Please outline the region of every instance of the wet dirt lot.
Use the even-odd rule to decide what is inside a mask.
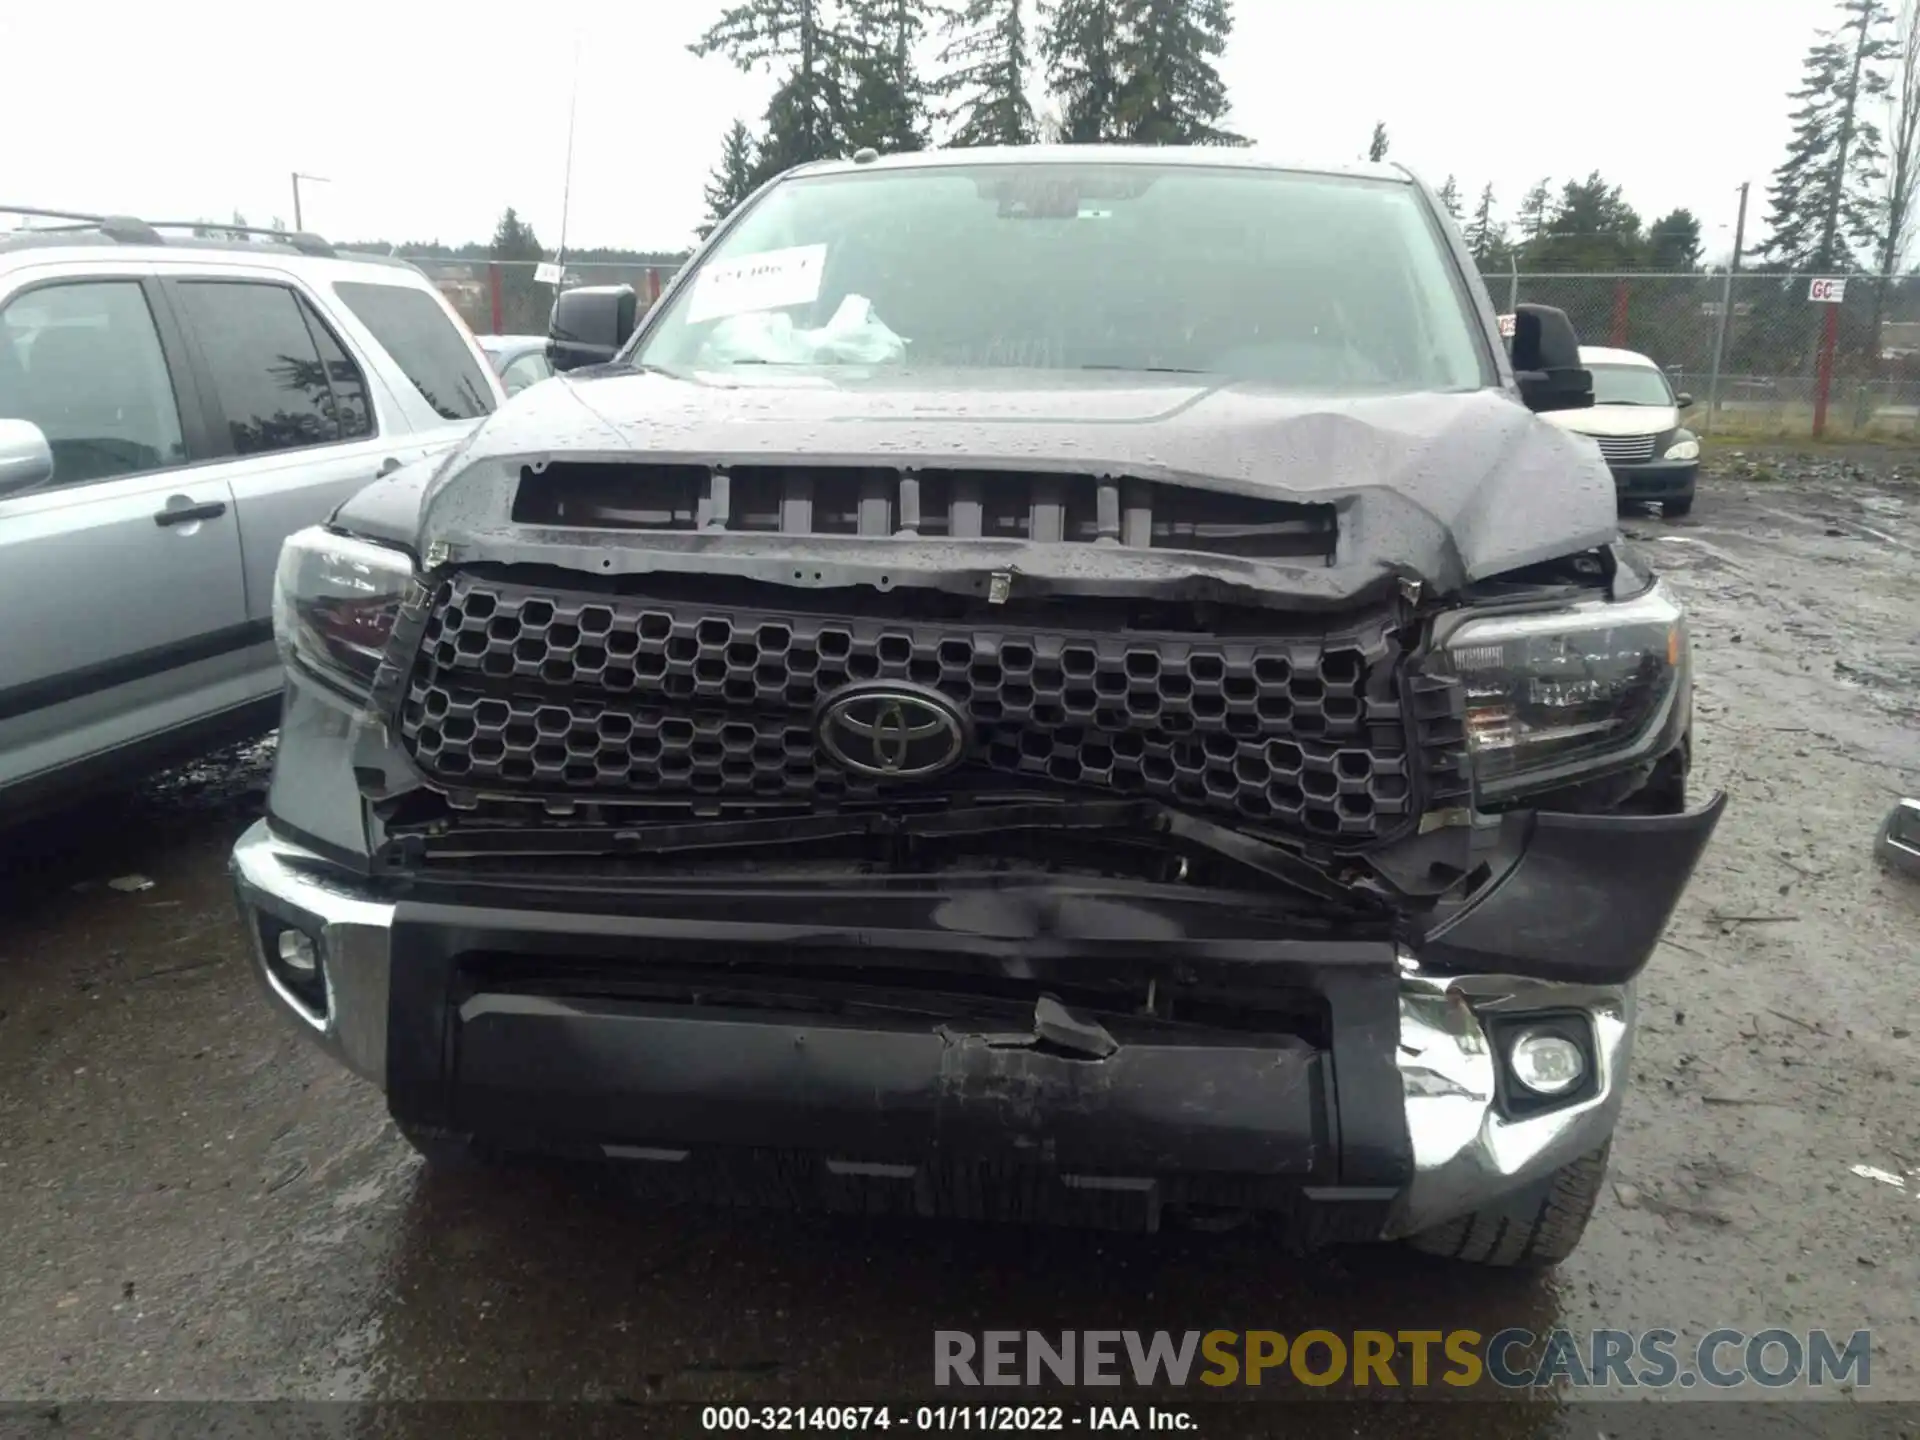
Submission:
[[[607,1182],[545,1172],[429,1179],[387,1125],[379,1097],[314,1053],[259,1001],[244,963],[223,869],[227,845],[260,808],[269,753],[265,745],[163,777],[130,800],[96,803],[5,840],[0,903],[0,1398],[724,1399],[853,1403],[928,1395],[934,1329],[1434,1329],[1667,1327],[1692,1337],[1720,1325],[1874,1330],[1873,1397],[1920,1400],[1920,1040],[1920,883],[1880,872],[1869,853],[1873,826],[1899,792],[1920,793],[1920,459],[1878,453],[1850,458],[1727,457],[1685,522],[1638,514],[1623,523],[1695,607],[1699,784],[1729,789],[1733,804],[1642,986],[1644,1027],[1607,1197],[1576,1257],[1548,1279],[1452,1267],[1385,1247],[1291,1259],[1249,1233],[1129,1237],[642,1206]],[[1510,1407],[1495,1425],[1479,1414],[1458,1433],[1551,1434],[1549,1407]],[[1429,1406],[1403,1407],[1379,1433],[1427,1434],[1448,1424]]]

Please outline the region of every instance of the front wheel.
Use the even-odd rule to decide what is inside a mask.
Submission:
[[[1690,491],[1686,495],[1671,498],[1663,501],[1663,515],[1667,518],[1685,517],[1691,513],[1694,503],[1694,494]]]
[[[1407,1238],[1406,1244],[1422,1252],[1490,1266],[1544,1269],[1565,1259],[1577,1246],[1598,1201],[1605,1178],[1611,1141],[1527,1187],[1480,1209]]]

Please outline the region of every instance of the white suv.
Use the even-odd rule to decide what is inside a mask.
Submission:
[[[461,439],[505,398],[490,365],[446,301],[413,265],[383,257],[338,254],[317,236],[221,229],[218,238],[109,217],[61,216],[62,228],[0,231],[0,813],[16,817],[26,805],[274,726],[282,681],[269,615],[275,569],[283,537],[328,517],[337,505],[379,475]]]

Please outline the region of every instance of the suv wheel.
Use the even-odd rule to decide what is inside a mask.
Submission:
[[[1687,516],[1691,513],[1694,503],[1694,493],[1689,491],[1686,495],[1670,498],[1662,502],[1663,518],[1675,518]]]
[[[1565,1259],[1576,1248],[1596,1205],[1606,1173],[1610,1141],[1521,1191],[1459,1218],[1408,1237],[1406,1244],[1423,1252],[1490,1266],[1544,1268]]]

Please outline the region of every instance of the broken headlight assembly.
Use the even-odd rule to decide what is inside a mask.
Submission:
[[[1516,793],[1554,787],[1645,760],[1671,733],[1677,708],[1685,705],[1688,682],[1688,642],[1683,613],[1664,585],[1657,583],[1642,595],[1626,601],[1595,600],[1550,610],[1467,616],[1437,635],[1430,670],[1455,676],[1465,691],[1466,733],[1477,793],[1482,801],[1498,801]]]
[[[403,552],[313,527],[290,536],[280,554],[274,585],[273,625],[280,656],[288,667],[313,676],[358,701],[366,698],[413,573],[412,559]]]

